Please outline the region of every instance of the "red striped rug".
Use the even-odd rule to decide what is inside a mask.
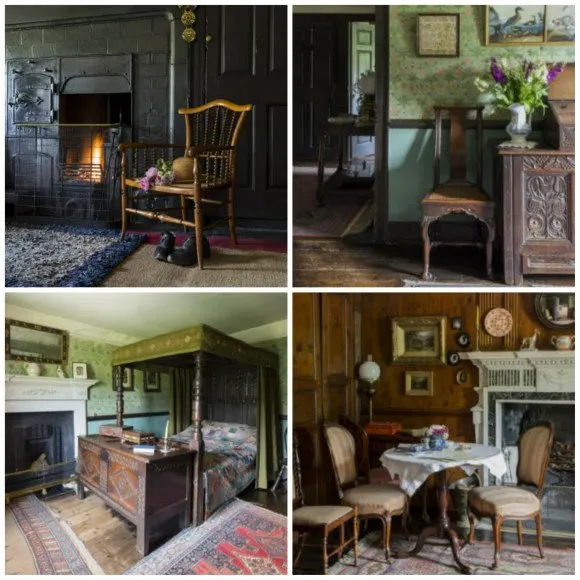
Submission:
[[[90,567],[86,560],[88,552],[83,558],[81,552],[84,548],[78,539],[79,545],[76,545],[66,531],[62,524],[52,513],[34,494],[14,499],[10,502],[9,507],[19,528],[27,543],[34,561],[37,573],[41,575],[90,575],[94,573],[102,573],[101,569],[95,569],[92,562]]]

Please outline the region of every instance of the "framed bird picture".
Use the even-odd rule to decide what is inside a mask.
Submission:
[[[486,45],[501,45],[506,46],[543,44],[546,40],[545,35],[546,5],[502,5],[487,5],[486,10],[486,30],[485,35]]]

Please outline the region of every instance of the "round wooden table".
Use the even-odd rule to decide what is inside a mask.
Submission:
[[[458,449],[451,446],[441,451],[424,451],[416,453],[403,446],[383,452],[380,459],[382,465],[389,471],[391,476],[400,478],[401,489],[411,497],[431,474],[435,474],[437,481],[437,494],[440,517],[437,523],[422,530],[418,537],[415,547],[407,552],[398,552],[393,554],[394,557],[403,558],[415,556],[420,552],[429,536],[446,537],[451,547],[454,559],[461,572],[467,574],[472,573],[472,568],[463,562],[460,556],[460,548],[456,532],[451,526],[448,514],[449,492],[446,475],[446,470],[457,467],[462,468],[469,476],[477,467],[486,466],[493,475],[499,478],[507,471],[505,459],[500,449],[488,445],[471,444],[469,449]]]

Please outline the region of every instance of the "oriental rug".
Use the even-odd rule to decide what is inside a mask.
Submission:
[[[5,548],[6,560],[6,574],[74,575],[103,574],[102,570],[93,559],[80,541],[64,523],[59,520],[35,495],[31,494],[11,501],[6,510]]]
[[[124,573],[127,575],[287,575],[287,518],[271,511],[241,500],[235,499],[218,511],[200,526],[187,528]]]
[[[121,240],[119,231],[112,230],[59,225],[31,225],[7,224],[5,234],[5,283],[7,287],[86,287],[97,286],[119,264],[147,240],[145,235],[128,234]]]
[[[386,563],[383,549],[381,532],[368,533],[359,543],[359,565],[355,568],[352,550],[328,569],[330,574],[345,575],[373,575],[378,574],[401,575],[433,575],[460,574],[459,568],[455,567],[450,545],[446,542],[432,538],[417,556],[405,559],[394,559],[390,565]],[[544,548],[545,559],[540,559],[534,536],[526,537],[524,541],[529,545],[520,546],[516,544],[502,543],[499,567],[495,570],[489,569],[493,561],[494,547],[492,542],[476,542],[472,545],[466,545],[461,551],[461,557],[464,562],[474,568],[474,574],[505,575],[523,574],[530,575],[573,575],[575,568],[575,552],[572,548],[564,549]],[[408,550],[413,547],[414,543],[393,539],[393,550]]]

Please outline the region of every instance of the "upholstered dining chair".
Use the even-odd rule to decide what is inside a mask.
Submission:
[[[383,527],[383,547],[387,561],[391,561],[391,524],[393,516],[402,515],[405,529],[408,516],[409,504],[408,497],[398,486],[390,484],[360,484],[359,471],[356,459],[356,446],[355,439],[348,429],[337,423],[324,422],[323,431],[332,462],[334,478],[339,497],[343,505],[358,508],[360,520],[371,519],[378,519]]]
[[[121,157],[121,201],[122,239],[127,231],[128,215],[135,215],[172,224],[194,229],[199,268],[203,268],[203,206],[227,206],[227,217],[213,222],[212,227],[227,221],[232,243],[237,244],[235,208],[236,147],[246,115],[253,109],[252,105],[238,105],[229,101],[220,99],[211,101],[199,107],[178,109],[178,113],[184,117],[186,133],[186,145],[150,143],[123,143],[118,146]],[[150,168],[160,159],[173,162],[173,168],[179,179],[170,185],[154,185],[146,191],[142,190],[140,180]],[[217,194],[227,190],[227,199],[221,199]],[[154,202],[143,207],[143,201],[152,198]],[[188,217],[190,213],[189,202],[192,206],[193,220]],[[178,205],[171,202],[171,198],[178,200]],[[159,201],[164,198],[166,202],[161,206]],[[178,212],[178,216],[170,215],[172,211]]]
[[[535,520],[536,524],[537,545],[541,558],[544,558],[542,544],[541,501],[546,473],[554,438],[554,425],[548,421],[542,421],[534,425],[521,434],[518,443],[517,486],[487,486],[471,488],[468,495],[468,515],[470,522],[469,542],[473,543],[474,537],[475,519],[492,518],[495,548],[493,569],[498,568],[501,543],[501,528],[504,520],[517,520],[518,544],[523,545],[522,520]],[[537,488],[535,493],[522,486],[531,486]]]
[[[298,440],[294,436],[293,447],[293,511],[292,518],[293,532],[299,535],[299,545],[294,561],[294,566],[296,566],[302,554],[304,547],[320,547],[320,544],[306,544],[306,539],[309,534],[322,536],[322,550],[324,574],[328,574],[328,563],[331,556],[338,554],[341,558],[348,546],[353,545],[355,566],[358,566],[358,511],[356,507],[327,505],[317,506],[305,506],[302,485],[302,479],[298,451]],[[337,529],[339,530],[339,545],[328,546],[329,535]],[[345,525],[352,523],[352,534],[349,539],[345,539]]]

